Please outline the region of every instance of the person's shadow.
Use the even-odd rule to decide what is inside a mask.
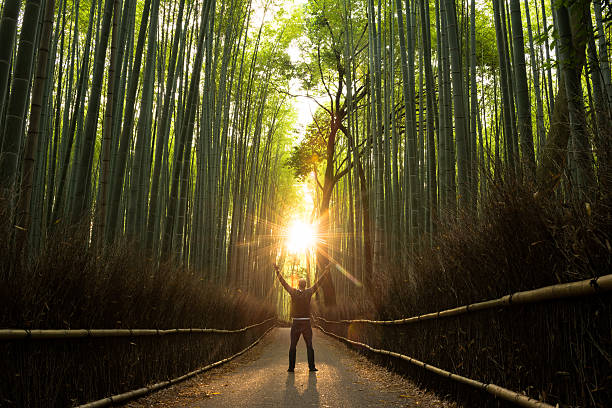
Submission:
[[[309,372],[309,376],[308,381],[307,388],[304,393],[304,395],[307,395],[309,400],[312,400],[313,406],[319,406],[319,394],[317,388],[317,376],[315,372]]]
[[[317,377],[315,372],[309,372],[308,380],[306,389],[300,393],[295,384],[295,373],[288,373],[285,386],[284,402],[283,406],[299,406],[318,407],[320,406],[319,395],[317,388]]]

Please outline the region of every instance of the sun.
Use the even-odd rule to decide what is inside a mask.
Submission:
[[[303,252],[315,246],[315,229],[313,225],[299,220],[296,220],[292,222],[287,231],[287,237],[286,244],[289,252],[294,253]]]

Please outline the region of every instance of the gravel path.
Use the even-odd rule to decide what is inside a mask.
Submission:
[[[230,363],[202,374],[190,380],[128,404],[131,408],[152,406],[161,407],[333,407],[402,407],[451,408],[457,406],[438,399],[434,394],[421,390],[404,378],[370,362],[363,356],[315,329],[313,342],[318,372],[310,373],[307,366],[305,345],[302,339],[298,343],[296,373],[287,373],[289,338],[289,328],[277,328],[270,332],[259,345]]]

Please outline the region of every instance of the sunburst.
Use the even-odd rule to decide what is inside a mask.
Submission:
[[[302,253],[311,249],[316,245],[316,229],[314,225],[300,220],[294,220],[287,229],[286,244],[287,248],[290,253]]]

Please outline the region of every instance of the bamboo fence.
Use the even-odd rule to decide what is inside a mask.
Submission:
[[[175,334],[208,334],[213,333],[226,334],[241,333],[255,327],[260,326],[277,318],[275,316],[261,322],[235,330],[227,329],[201,328],[165,329],[77,329],[56,330],[58,329],[44,330],[10,329],[4,329],[0,330],[0,340],[50,339],[85,338],[117,337],[156,336]]]
[[[394,320],[378,320],[358,319],[333,321],[327,320],[321,317],[316,318],[328,323],[360,323],[380,325],[401,325],[414,323],[425,320],[429,320],[459,315],[477,311],[501,307],[508,307],[513,305],[535,303],[554,300],[578,297],[597,294],[612,290],[612,274],[608,274],[597,278],[568,283],[552,285],[532,290],[518,292],[496,299],[475,303],[441,311],[405,318]]]
[[[259,343],[276,325],[273,325],[261,336],[257,340],[247,347],[239,352],[229,357],[188,373],[182,376],[170,380],[157,383],[152,385],[105,398],[81,405],[75,408],[84,408],[105,407],[128,401],[140,397],[169,386],[183,381],[201,373],[223,364],[241,355]],[[271,320],[269,318],[266,322]]]
[[[421,361],[405,355],[386,350],[374,348],[364,343],[354,341],[327,331],[319,325],[314,325],[326,334],[347,343],[367,349],[372,352],[379,354],[387,355],[407,361],[415,365],[442,376],[461,383],[477,388],[481,389],[491,394],[503,399],[524,407],[537,408],[556,408],[547,403],[532,399],[527,396],[494,384],[488,384],[456,374],[425,363]]]
[[[441,311],[395,320],[378,320],[358,319],[331,321],[318,316],[314,318],[321,321],[332,324],[359,323],[379,325],[399,325],[415,323],[421,321],[460,315],[477,311],[501,307],[508,307],[513,305],[533,303],[592,295],[612,290],[612,273],[601,277],[569,283],[553,285],[532,290],[518,292],[495,299],[471,304]],[[553,408],[553,406],[537,400],[532,399],[527,396],[494,384],[488,384],[459,375],[425,363],[411,357],[391,351],[374,348],[364,343],[354,341],[323,329],[320,325],[315,325],[324,333],[350,344],[367,349],[372,352],[399,358],[437,374],[473,387],[482,389],[493,395],[524,407],[543,408]]]

